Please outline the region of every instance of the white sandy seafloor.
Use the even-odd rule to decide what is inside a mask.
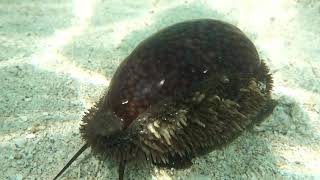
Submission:
[[[274,86],[273,96],[279,103],[274,112],[265,122],[245,133],[225,148],[195,159],[192,167],[185,170],[169,170],[155,167],[151,165],[128,165],[124,178],[135,179],[157,179],[161,180],[180,179],[320,179],[320,22],[320,0],[244,0],[240,1],[200,0],[76,0],[72,1],[58,0],[37,1],[33,0],[0,0],[0,179],[52,179],[71,157],[83,144],[79,134],[79,127],[83,113],[99,98],[103,89],[107,87],[112,75],[121,61],[128,55],[139,42],[161,28],[180,21],[198,18],[212,18],[227,21],[241,28],[255,43],[261,56],[266,62],[274,75]],[[116,179],[118,165],[110,161],[100,162],[87,151],[64,173],[61,179]]]

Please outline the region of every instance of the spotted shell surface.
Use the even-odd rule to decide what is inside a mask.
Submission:
[[[236,27],[224,22],[208,19],[198,19],[179,23],[168,27],[156,33],[139,44],[134,50],[121,64],[115,73],[105,94],[96,105],[87,112],[83,119],[83,124],[80,129],[82,136],[95,154],[121,161],[127,161],[136,159],[149,161],[155,164],[173,167],[183,165],[198,155],[208,152],[230,142],[247,128],[261,121],[271,113],[275,105],[269,94],[272,88],[272,78],[264,62],[260,60],[256,48],[246,35]]]

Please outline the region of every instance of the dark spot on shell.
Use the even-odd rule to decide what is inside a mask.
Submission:
[[[153,35],[139,44],[137,48],[124,60],[114,75],[109,88],[105,95],[83,118],[83,125],[79,128],[87,146],[91,148],[94,154],[116,160],[120,162],[119,177],[123,179],[124,163],[133,160],[145,160],[157,165],[168,167],[183,167],[190,164],[190,160],[198,155],[207,153],[230,142],[247,128],[261,121],[271,113],[276,103],[271,99],[272,79],[264,62],[260,60],[255,46],[237,27],[221,21],[206,19],[201,19],[179,23],[166,28]]]

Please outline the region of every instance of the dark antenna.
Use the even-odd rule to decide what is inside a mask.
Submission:
[[[58,174],[58,175],[55,176],[53,180],[55,180],[62,175],[63,172],[77,159],[79,155],[81,155],[84,151],[85,150],[89,147],[88,144],[86,144],[81,147],[81,148],[69,161]]]
[[[118,172],[119,176],[119,180],[123,180],[124,176],[124,173],[126,161],[124,160],[122,160],[121,162],[120,160]]]

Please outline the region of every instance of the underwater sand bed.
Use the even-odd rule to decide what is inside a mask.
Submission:
[[[267,178],[304,179],[320,178],[320,144],[320,111],[319,78],[320,74],[319,49],[320,40],[318,36],[320,23],[319,14],[320,3],[315,1],[292,1],[286,0],[273,2],[267,1],[263,2],[245,1],[238,3],[231,1],[137,1],[91,1],[86,4],[82,4],[76,0],[72,2],[55,1],[45,4],[31,0],[22,2],[14,1],[0,2],[0,31],[1,35],[0,68],[1,97],[0,102],[0,169],[4,170],[1,179],[30,179],[35,178],[46,179],[53,178],[56,174],[82,145],[79,130],[80,121],[84,111],[96,101],[107,86],[116,68],[140,41],[159,29],[181,21],[197,18],[212,18],[230,22],[244,31],[257,46],[261,58],[265,60],[274,76],[274,87],[273,96],[279,103],[271,116],[260,125],[244,133],[224,149],[214,151],[208,155],[195,159],[193,167],[183,170],[169,170],[147,165],[128,165],[125,176],[132,179],[199,179]],[[117,164],[113,162],[100,162],[87,151],[83,154],[61,178],[76,179],[80,178],[115,179],[117,175]]]

